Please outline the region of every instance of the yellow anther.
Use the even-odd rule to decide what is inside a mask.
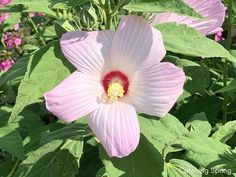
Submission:
[[[107,94],[108,98],[109,96],[109,101],[112,102],[113,102],[124,96],[124,92],[125,92],[122,84],[118,82],[113,82],[115,83],[110,83],[108,87]]]

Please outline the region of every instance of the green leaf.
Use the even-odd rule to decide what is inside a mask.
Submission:
[[[194,17],[202,18],[202,16],[196,12],[189,6],[181,0],[167,0],[169,1],[163,0],[130,0],[132,1],[128,4],[124,6],[124,9],[131,11],[142,12],[151,12],[155,13],[160,12],[174,12]]]
[[[85,136],[91,134],[91,132],[87,125],[81,124],[70,124],[58,130],[43,134],[41,140],[41,144],[45,144],[53,140],[62,139],[72,138],[81,139]]]
[[[231,150],[229,152],[225,152],[223,155],[219,155],[218,160],[211,163],[207,168],[211,170],[212,175],[210,176],[216,176],[214,175],[223,176],[221,177],[229,176],[231,177],[234,172],[235,175],[236,171],[236,153]]]
[[[199,32],[185,25],[181,24],[178,25],[174,23],[165,23],[157,25],[154,27],[159,30],[162,34],[166,50],[176,53],[183,54],[189,56],[208,58],[216,57],[225,58],[230,61],[235,62],[236,62],[236,58],[231,55],[226,49],[216,42],[210,39],[203,35]]]
[[[1,75],[0,80],[0,87],[4,86],[8,81],[10,83],[10,85],[14,85],[18,83],[22,80],[27,69],[28,57],[23,57],[25,58],[19,58],[15,64],[6,72]]]
[[[72,26],[68,20],[64,21],[54,21],[55,29],[55,31],[58,37],[61,37],[62,35],[63,34],[70,31],[75,31],[76,29]]]
[[[89,2],[89,0],[77,0],[79,1],[71,0],[51,0],[51,5],[53,9],[65,9],[74,8],[78,6],[83,5],[86,1]]]
[[[60,50],[59,42],[54,42],[36,52],[30,59],[28,63],[27,71],[19,87],[15,105],[13,108],[9,121],[12,122],[23,109],[27,106],[31,104],[41,102],[43,101],[42,97],[44,93],[50,90],[67,76],[71,73],[68,66],[70,66],[64,57]]]
[[[217,93],[221,92],[225,92],[236,91],[236,78],[233,78],[235,79],[231,81],[228,85],[217,91]]]
[[[13,0],[15,1],[11,2],[12,5],[17,4],[21,4],[28,8],[27,9],[23,11],[26,12],[39,12],[44,13],[54,18],[56,18],[57,17],[55,12],[50,9],[49,6],[50,4],[48,0],[39,0],[41,1],[35,0]]]
[[[4,150],[20,159],[23,159],[24,155],[24,151],[23,146],[22,139],[19,133],[15,130],[9,126],[5,126],[5,127],[0,128],[0,149]]]
[[[68,139],[65,143],[63,147],[63,149],[65,149],[69,150],[70,153],[75,157],[76,157],[76,159],[79,167],[80,165],[80,159],[82,155],[83,151],[83,145],[84,145],[83,141],[78,140],[74,140]]]
[[[13,160],[11,155],[7,154],[3,154],[5,155],[2,157],[0,157],[0,177],[7,177],[14,167],[15,163],[16,165],[16,160],[17,159]]]
[[[161,156],[161,155],[153,146],[144,136],[141,136],[139,145],[135,151],[133,153],[126,157],[120,158],[109,158],[103,148],[100,148],[100,156],[105,166],[106,170],[106,171],[110,177],[129,177],[133,176],[138,177],[145,177],[143,176],[154,177],[161,176],[163,169],[164,162],[162,157]]]
[[[202,177],[202,172],[199,170],[194,166],[190,163],[184,160],[178,159],[172,159],[167,163],[165,163],[165,169],[163,173],[163,177]]]
[[[177,140],[173,146],[179,146],[185,149],[185,154],[187,158],[200,166],[205,167],[213,163],[220,162],[223,158],[225,154],[230,152],[230,147],[225,144],[224,144],[219,141],[209,137],[201,136],[197,135],[194,133],[190,133],[185,136],[181,137],[178,141]]]
[[[41,126],[37,128],[25,138],[23,142],[24,148],[27,153],[36,149],[40,146],[40,142],[41,138],[43,132],[49,131],[50,126],[48,125],[46,126]]]
[[[65,150],[64,147],[65,147],[60,140],[56,140],[49,143],[26,155],[28,155],[28,156],[20,165],[15,175],[15,177],[46,177],[44,176],[51,177],[74,177],[77,172],[78,168],[78,165],[75,157],[71,154],[67,148]]]
[[[236,121],[230,121],[228,122],[224,125],[220,126],[220,127],[212,136],[212,138],[216,139],[222,142],[226,142],[229,139],[235,134],[236,130]]]
[[[15,128],[19,131],[22,137],[24,138],[28,135],[34,130],[39,127],[44,125],[40,118],[41,117],[37,114],[28,110],[24,110],[15,120],[13,123]]]
[[[10,15],[6,20],[5,19],[3,24],[4,28],[3,27],[4,31],[10,30],[13,29],[13,26],[18,23],[20,22],[21,14],[19,13],[10,13]]]
[[[8,106],[2,106],[0,109],[0,127],[4,126],[8,121],[8,119],[12,110],[12,107]]]
[[[211,126],[208,121],[206,117],[205,113],[198,113],[194,115],[192,119],[191,119],[187,122],[185,127],[189,129],[190,132],[194,132],[195,133],[199,135],[197,136],[206,136],[206,137],[210,135],[211,130]]]
[[[159,152],[162,152],[165,147],[173,142],[180,137],[188,133],[188,131],[184,126],[178,119],[173,116],[169,114],[159,119],[154,117],[155,118],[148,118],[150,119],[144,118],[148,116],[142,114],[142,115],[139,116],[139,121],[141,129],[141,133],[150,141]]]
[[[87,176],[95,177],[98,172],[99,172],[101,168],[104,168],[104,166],[99,156],[98,144],[94,137],[91,138],[87,140],[85,140],[83,152],[82,156],[80,160],[80,166],[78,174],[79,177],[89,177]]]
[[[35,50],[39,50],[39,47],[31,44],[27,44],[23,45],[23,47],[24,50],[29,50],[34,51]]]

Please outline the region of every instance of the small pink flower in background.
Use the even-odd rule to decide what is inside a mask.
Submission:
[[[12,0],[0,0],[0,6],[4,6],[8,5],[11,1]]]
[[[226,39],[223,37],[223,33],[221,32],[219,32],[215,34],[214,39],[217,43],[218,42]]]
[[[13,39],[15,46],[17,46],[21,45],[21,38],[15,37]]]
[[[10,14],[8,13],[1,13],[0,16],[0,24],[1,24],[8,18]]]
[[[18,30],[19,28],[19,23],[18,23],[14,25],[13,28],[14,30]]]
[[[7,59],[3,61],[0,61],[0,71],[4,72],[11,68],[11,67],[14,63],[14,60],[8,59]]]
[[[154,25],[167,22],[175,22],[178,24],[185,24],[193,28],[194,28],[203,34],[206,35],[214,34],[223,31],[221,27],[224,21],[225,17],[225,13],[226,9],[224,5],[222,4],[221,0],[184,0],[186,4],[187,4],[193,8],[193,9],[207,19],[205,20],[195,19],[193,18],[188,16],[180,15],[173,13],[166,12],[157,14],[156,15],[154,19],[151,23]]]
[[[7,48],[11,49],[15,47],[16,46],[22,45],[21,44],[21,38],[17,37],[16,38],[12,32],[7,32],[4,36],[4,42],[7,47]]]
[[[0,16],[0,24],[4,23],[4,21],[11,15],[8,13],[1,13]],[[14,25],[13,28],[14,30],[18,30],[19,28],[19,23],[18,23]]]
[[[66,58],[78,69],[52,90],[44,94],[47,109],[59,118],[67,122],[71,122],[84,116],[88,116],[88,124],[107,152],[109,156],[123,157],[128,155],[135,150],[139,142],[140,134],[140,130],[136,111],[161,117],[167,114],[169,110],[173,107],[178,97],[182,94],[185,77],[183,70],[167,62],[160,62],[166,54],[161,34],[158,30],[155,29],[147,22],[143,18],[135,16],[128,16],[122,19],[116,32],[108,30],[88,32],[82,31],[69,32],[63,35],[60,42],[62,50]]]
[[[30,18],[31,17],[40,16],[45,16],[47,14],[43,13],[38,13],[33,12],[29,13]]]

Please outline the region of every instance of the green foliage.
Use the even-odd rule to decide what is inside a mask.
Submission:
[[[230,154],[230,147],[225,144],[221,143],[221,142],[210,137],[206,137],[197,135],[194,133],[190,133],[175,142],[175,146],[179,146],[183,148],[186,151],[185,154],[187,158],[188,159],[192,161],[198,165],[202,167],[207,167],[213,163],[220,162],[218,163],[224,165],[224,158],[229,152]]]
[[[168,114],[164,117],[159,119],[155,117],[151,117],[146,115],[142,115],[138,116],[140,117],[139,121],[141,129],[142,134],[157,148],[159,152],[163,152],[163,150],[166,150],[165,148],[180,137],[188,133],[188,131],[178,119],[173,116],[169,114]],[[179,149],[167,149],[167,152],[170,151],[174,151]]]
[[[202,172],[190,163],[184,160],[176,159],[172,159],[167,163],[165,163],[165,168],[162,175],[164,176],[162,177],[174,177],[178,176],[185,177],[200,177],[202,176]]]
[[[197,113],[199,114],[195,114],[192,119],[191,119],[187,122],[185,126],[186,126],[187,129],[191,132],[193,132],[199,135],[208,137],[210,135],[211,131],[211,126],[208,121],[206,117],[205,113]]]
[[[27,8],[23,10],[25,11],[23,12],[37,12],[44,13],[50,16],[51,17],[55,18],[57,17],[55,12],[52,11],[49,7],[50,4],[48,0],[43,0],[37,1],[39,0],[15,0],[10,4],[17,4],[15,5],[21,4],[25,6]]]
[[[3,73],[3,74],[0,78],[0,87],[4,86],[8,81],[10,85],[14,85],[20,82],[23,78],[27,68],[26,65],[27,67],[28,59],[30,58],[26,57],[24,58],[22,58],[17,61],[8,71],[8,72]]]
[[[36,52],[30,59],[28,63],[27,71],[24,78],[21,83],[18,90],[18,95],[16,99],[16,103],[12,111],[11,115],[9,119],[10,122],[14,120],[19,113],[27,106],[34,103],[43,102],[42,98],[43,94],[51,89],[56,85],[63,79],[70,74],[70,70],[66,67],[68,64],[61,53],[58,42],[54,42]]]
[[[230,121],[228,122],[224,125],[220,126],[218,130],[212,135],[212,137],[222,142],[226,142],[229,139],[235,134],[236,130],[236,121]]]
[[[23,159],[24,155],[24,150],[21,136],[20,135],[15,129],[9,126],[5,126],[0,128],[0,149],[4,150],[5,151],[10,153],[20,159]]]
[[[189,6],[181,0],[167,0],[169,1],[163,0],[131,0],[131,2],[125,6],[123,7],[126,9],[131,11],[146,12],[151,12],[155,13],[160,12],[175,12],[181,14],[183,14],[194,17],[203,18],[201,15],[196,12]]]
[[[226,92],[235,91],[236,89],[236,79],[235,79],[233,80],[229,83],[229,84],[218,91],[216,92]]]
[[[104,150],[105,149],[100,148],[100,156],[104,163],[106,170],[108,176],[111,177],[120,177],[118,176],[127,177],[134,176],[139,177],[148,176],[150,177],[161,176],[161,175],[163,168],[163,160],[160,153],[156,150],[152,144],[143,136],[141,136],[140,141],[140,143],[138,147],[132,154],[127,157],[121,158],[121,159],[113,157],[114,158],[109,158]]]
[[[186,77],[183,93],[168,114],[161,118],[140,113],[138,115],[141,136],[139,144],[135,151],[128,156],[123,158],[109,157],[106,152],[89,127],[87,123],[88,116],[70,123],[63,123],[46,109],[43,94],[53,88],[72,73],[75,69],[62,54],[59,42],[62,35],[67,32],[76,30],[87,31],[110,29],[115,31],[123,15],[134,14],[144,16],[145,18],[154,17],[155,13],[170,12],[191,17],[197,19],[207,20],[186,4],[184,0],[46,0],[13,0],[10,5],[1,8],[1,12],[9,12],[10,16],[0,26],[1,37],[0,52],[0,60],[13,59],[17,62],[6,72],[0,72],[0,177],[163,177],[199,177],[204,176],[231,177],[236,176],[236,116],[235,112],[236,100],[236,44],[228,40],[219,42],[212,40],[214,36],[205,36],[192,28],[180,24],[170,23],[164,23],[155,26],[161,33],[167,53],[162,62],[170,62],[183,69]],[[9,49],[4,41],[4,34],[9,32],[22,39],[22,45]],[[224,110],[223,104],[229,108],[227,112],[227,120],[222,120]],[[16,30],[11,28],[20,21],[20,29]],[[228,29],[224,29],[223,38],[226,32],[230,38]],[[29,12],[42,12],[33,16]],[[232,6],[228,6],[228,19],[230,19],[229,11]],[[223,27],[230,27],[229,21]],[[231,2],[227,0],[225,4]],[[227,71],[227,66],[231,67]]]
[[[19,23],[20,19],[20,17],[19,13],[11,13],[9,17],[5,20],[3,24],[4,28],[4,32],[5,31],[12,29],[15,24]]]
[[[190,56],[193,56],[205,58],[210,58],[214,57],[225,58],[230,61],[232,62],[236,62],[236,58],[231,55],[230,54],[226,49],[219,44],[210,39],[193,29],[184,25],[180,24],[178,25],[174,23],[164,23],[162,24],[156,25],[155,28],[159,30],[162,34],[164,42],[165,47],[167,50],[172,52]]]
[[[72,151],[74,150],[72,149],[78,147],[73,145],[75,144],[70,142],[66,142],[63,144],[61,140],[57,140],[49,143],[39,148],[35,151],[31,152],[27,155],[27,159],[24,160],[19,167],[15,175],[15,177],[41,177],[46,176],[51,177],[55,176],[62,177],[72,177],[75,175],[78,168],[78,165],[75,158],[68,149]],[[69,163],[71,164],[69,165],[65,165]]]
[[[89,129],[87,125],[79,124],[70,124],[72,125],[68,125],[58,130],[43,134],[40,142],[41,144],[45,144],[53,140],[58,139],[65,139],[70,138],[81,139],[85,136],[91,135],[90,129]]]

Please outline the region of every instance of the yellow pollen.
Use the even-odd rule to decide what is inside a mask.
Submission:
[[[118,82],[112,82],[114,83],[110,83],[108,87],[107,94],[109,98],[109,101],[112,102],[113,102],[124,96],[124,92],[125,92],[122,84]]]

